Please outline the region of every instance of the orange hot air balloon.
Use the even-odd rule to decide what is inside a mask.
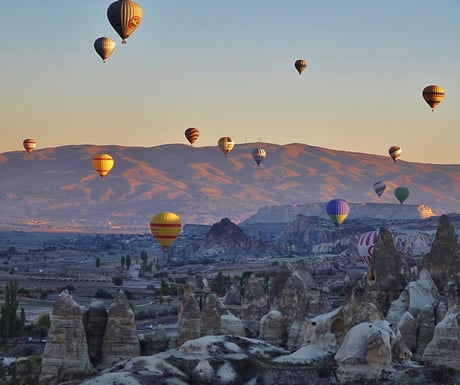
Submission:
[[[445,95],[445,91],[444,90],[441,86],[435,85],[429,85],[423,89],[422,95],[424,99],[427,103],[432,109],[432,111],[434,111],[443,99]]]
[[[172,212],[162,212],[157,214],[156,214],[151,218],[150,225],[150,229],[153,236],[158,242],[161,246],[165,253],[175,240],[181,231],[181,221],[180,217],[176,214]]]
[[[199,137],[200,133],[200,131],[196,128],[187,128],[185,131],[185,136],[191,145],[197,141]]]
[[[140,24],[142,20],[143,14],[142,8],[136,3],[130,0],[119,0],[112,3],[107,10],[107,15],[109,22],[122,39],[122,44],[126,44],[126,40],[136,29]]]
[[[36,147],[36,142],[34,139],[28,138],[23,141],[23,146],[25,150],[26,150],[28,154],[32,154],[31,153]]]
[[[400,157],[402,153],[402,149],[398,146],[391,146],[389,149],[389,154],[395,163],[399,157]]]
[[[101,178],[103,178],[110,172],[114,165],[114,160],[112,156],[108,154],[98,154],[93,158],[92,163],[94,170],[99,174]]]
[[[307,65],[307,64],[306,60],[302,59],[298,59],[300,60],[296,60],[294,65],[297,70],[299,74],[300,76],[305,69],[306,69]]]

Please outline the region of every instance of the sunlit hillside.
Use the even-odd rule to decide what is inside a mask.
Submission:
[[[195,147],[179,144],[163,145],[149,148],[135,147],[82,145],[40,149],[28,155],[24,152],[9,152],[0,155],[0,215],[2,223],[28,224],[38,227],[80,227],[130,231],[146,227],[151,216],[160,211],[174,211],[182,217],[184,223],[214,223],[225,216],[238,223],[254,214],[263,206],[270,206],[324,202],[335,197],[358,203],[398,203],[392,192],[396,186],[408,186],[410,195],[405,204],[427,204],[437,214],[457,211],[460,206],[460,165],[441,165],[410,163],[400,160],[395,163],[388,157],[359,153],[344,152],[298,144],[281,145],[262,144],[268,155],[258,168],[250,155],[257,143],[238,144],[226,158],[217,147]],[[112,154],[116,163],[109,175],[102,180],[92,168],[92,156],[102,152]],[[372,184],[377,181],[384,181],[387,189],[380,199],[375,193]]]

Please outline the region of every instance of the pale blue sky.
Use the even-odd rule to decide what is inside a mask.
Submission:
[[[388,0],[261,1],[171,0],[166,1],[138,0],[144,11],[144,21],[123,46],[107,20],[106,10],[112,1],[90,0],[17,0],[7,2],[2,9],[4,16],[0,27],[2,46],[0,66],[2,138],[0,152],[22,150],[22,140],[27,137],[36,138],[39,148],[75,144],[108,144],[152,146],[170,143],[187,143],[183,134],[186,127],[198,127],[202,134],[195,146],[216,145],[219,136],[232,136],[236,143],[261,141],[281,144],[297,142],[334,149],[385,155],[392,144],[402,146],[404,160],[428,163],[460,163],[459,141],[460,79],[460,1]],[[445,88],[446,96],[434,114],[422,99],[421,91],[428,84],[438,84]],[[114,38],[118,48],[104,65],[93,49],[93,41],[102,35]],[[301,77],[292,65],[297,58],[307,59],[308,67]]]

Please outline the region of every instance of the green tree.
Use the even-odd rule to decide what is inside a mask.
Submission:
[[[225,293],[225,278],[222,272],[223,271],[219,271],[215,278],[214,277],[213,283],[211,289],[220,296],[224,295]]]
[[[24,311],[22,308],[20,317],[17,316],[17,312],[19,304],[18,296],[19,288],[17,281],[13,281],[8,283],[7,283],[4,296],[5,300],[3,305],[1,306],[0,323],[0,336],[5,337],[12,337],[17,335],[18,331],[22,330],[24,326],[25,320],[25,316]]]
[[[114,285],[119,286],[121,286],[123,283],[123,278],[120,276],[114,276],[113,278],[112,276],[112,281]]]
[[[101,264],[100,258],[98,256],[96,259],[96,267],[99,268]]]
[[[125,262],[126,270],[130,270],[129,269],[131,265],[131,256],[128,254],[126,257]]]
[[[123,256],[121,256],[120,264],[121,264],[122,269],[125,269],[125,257]]]

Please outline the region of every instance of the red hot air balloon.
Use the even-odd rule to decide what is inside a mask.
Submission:
[[[23,140],[23,146],[25,150],[26,150],[28,154],[32,154],[30,153],[36,148],[36,144],[37,144],[35,140],[30,138]]]
[[[199,137],[200,133],[200,131],[196,128],[187,128],[185,131],[185,136],[191,145],[197,141]]]

